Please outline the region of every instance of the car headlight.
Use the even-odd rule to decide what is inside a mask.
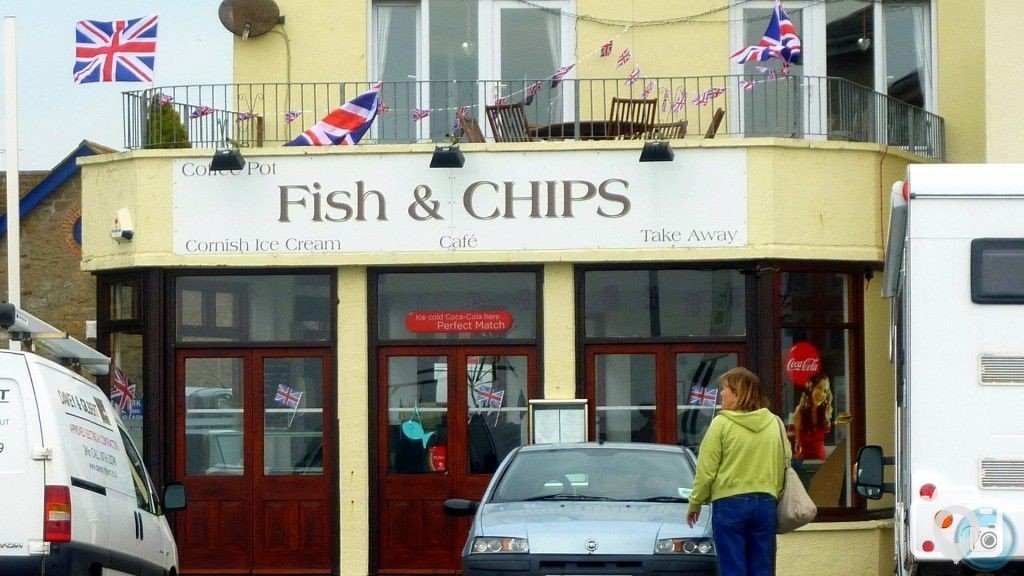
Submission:
[[[659,539],[656,543],[655,554],[713,554],[715,549],[712,540],[707,538],[670,538],[668,539]]]
[[[524,553],[529,552],[529,544],[527,538],[497,537],[476,537],[473,541],[471,551],[475,554],[498,553]]]

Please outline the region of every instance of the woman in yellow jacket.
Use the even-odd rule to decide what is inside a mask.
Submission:
[[[700,446],[694,488],[689,500],[687,522],[692,526],[699,518],[701,506],[710,502],[712,506],[712,526],[721,576],[772,576],[775,542],[777,500],[782,491],[785,450],[777,417],[765,407],[758,377],[747,368],[732,368],[720,377],[722,410],[713,420]]]

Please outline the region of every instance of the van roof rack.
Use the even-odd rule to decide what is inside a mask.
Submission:
[[[79,365],[83,369],[94,375],[101,376],[109,374],[110,358],[62,331],[10,303],[0,303],[0,328],[8,332],[11,340],[38,344],[66,365]]]

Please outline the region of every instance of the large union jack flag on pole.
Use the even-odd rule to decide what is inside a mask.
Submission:
[[[376,83],[369,91],[365,92],[334,110],[316,124],[289,142],[285,146],[355,145],[369,129],[378,112],[381,83]]]
[[[73,71],[74,84],[97,82],[153,82],[158,16],[154,14],[143,18],[105,22],[101,21],[83,20],[76,23],[76,59]]]
[[[756,46],[747,46],[733,53],[730,58],[737,63],[744,63],[748,61],[766,61],[772,58],[780,58],[783,62],[783,70],[787,69],[792,64],[800,64],[801,42],[797,34],[795,27],[783,8],[780,0],[775,0],[772,16],[761,40]]]

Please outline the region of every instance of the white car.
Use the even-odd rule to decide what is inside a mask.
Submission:
[[[458,499],[447,500],[444,507],[449,514],[475,514],[462,555],[464,576],[583,574],[591,575],[716,574],[717,565],[708,506],[701,513],[699,523],[691,528],[686,523],[687,506],[694,479],[695,457],[689,449],[677,446],[637,443],[584,443],[523,446],[512,451],[498,468],[480,502]]]

